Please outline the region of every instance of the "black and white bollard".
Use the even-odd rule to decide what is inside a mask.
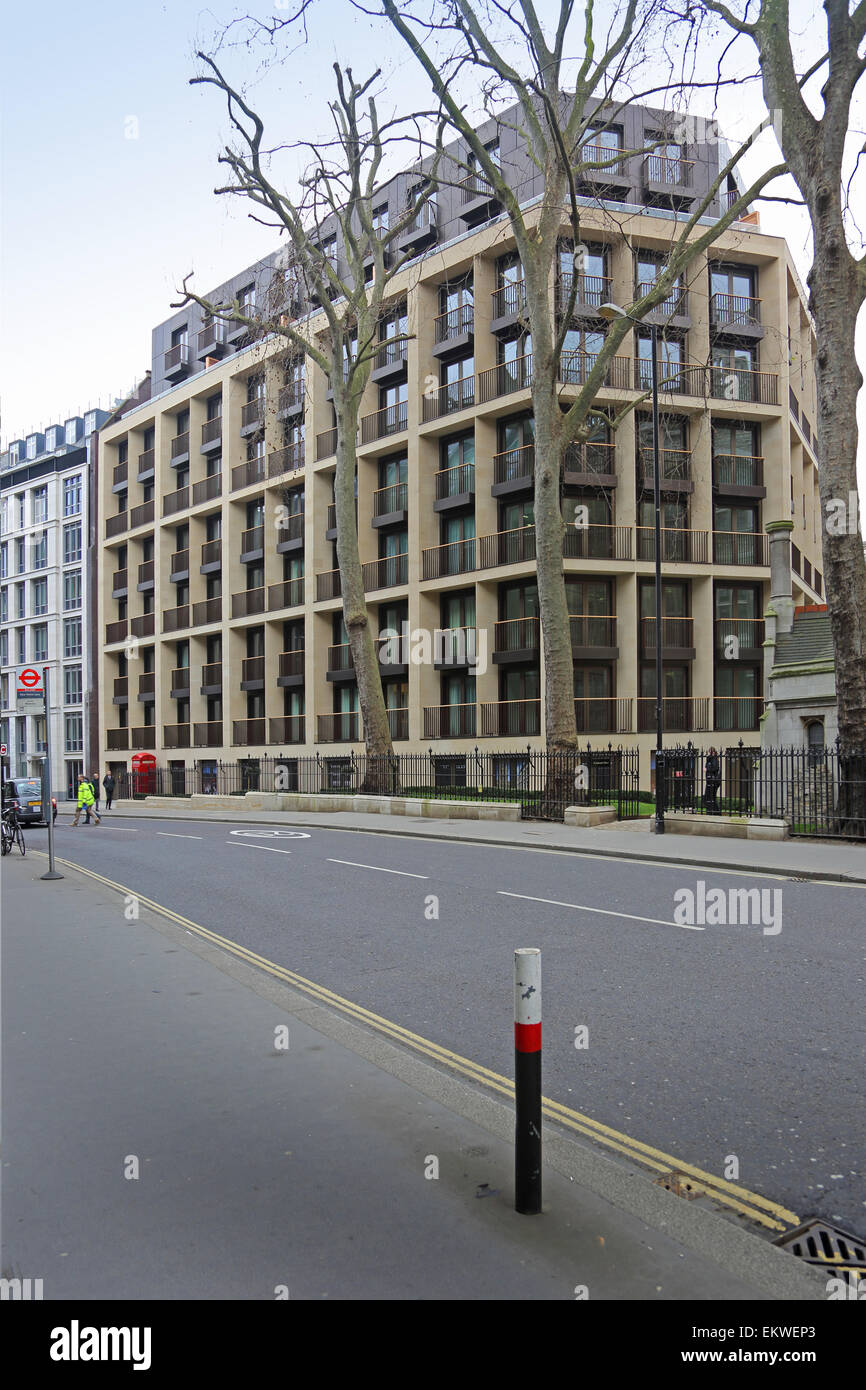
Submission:
[[[541,953],[538,948],[520,948],[514,952],[515,1042],[515,1210],[521,1214],[540,1214],[542,1201],[541,1138]]]

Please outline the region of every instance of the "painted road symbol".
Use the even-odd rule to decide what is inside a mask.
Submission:
[[[288,838],[292,839],[303,838],[310,838],[310,835],[305,832],[279,829],[267,830],[259,830],[236,829],[229,832],[231,835],[244,837],[265,838]]]

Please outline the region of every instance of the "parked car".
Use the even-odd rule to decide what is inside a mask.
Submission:
[[[10,778],[3,783],[3,810],[11,806],[16,810],[20,822],[24,825],[45,824],[42,814],[42,786],[40,778]],[[57,799],[52,797],[53,821],[57,816]]]

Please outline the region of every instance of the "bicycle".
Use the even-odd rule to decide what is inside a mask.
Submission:
[[[21,855],[24,856],[26,852],[26,847],[22,831],[14,809],[10,808],[2,814],[2,852],[4,856],[12,851],[13,845],[17,844]]]

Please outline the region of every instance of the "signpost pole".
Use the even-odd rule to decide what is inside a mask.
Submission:
[[[50,689],[49,683],[50,669],[45,667],[43,673],[46,739],[46,755],[43,768],[43,812],[47,820],[48,832],[49,870],[41,876],[42,880],[61,880],[64,876],[55,869],[54,844],[54,828],[51,771],[51,734]]]

